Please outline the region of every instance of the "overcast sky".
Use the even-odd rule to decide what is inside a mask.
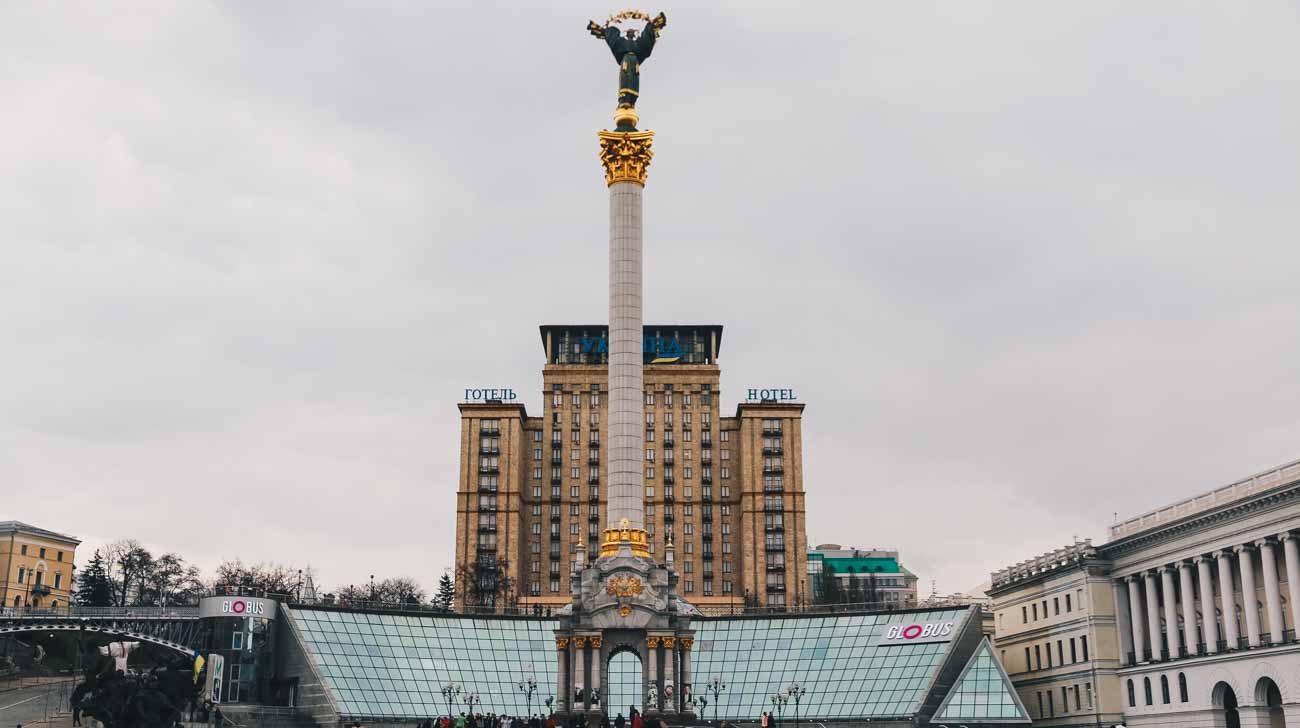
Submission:
[[[1115,515],[1130,516],[1300,457],[1300,8],[1294,3],[1026,2],[672,5],[653,58],[642,68],[641,126],[658,132],[646,199],[646,321],[721,324],[724,413],[752,386],[793,387],[804,403],[805,480],[811,541],[900,548],[923,593],[967,590],[1001,567],[1085,536],[1100,541]],[[605,5],[163,2],[159,3],[6,3],[0,11],[0,515],[83,537],[89,546],[128,536],[210,567],[225,557],[315,567],[325,587],[404,573],[430,586],[452,561],[460,398],[466,386],[515,387],[533,414],[542,411],[539,324],[605,320],[607,204],[594,131],[610,125],[617,84],[614,59],[583,27],[621,7]]]

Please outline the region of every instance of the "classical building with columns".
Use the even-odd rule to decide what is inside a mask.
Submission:
[[[1296,639],[1296,625],[1300,620],[1300,462],[1293,462],[1114,525],[1100,553],[1108,560],[1123,662],[1119,675],[1125,694],[1124,709],[1129,725],[1228,726],[1300,725],[1300,645]]]

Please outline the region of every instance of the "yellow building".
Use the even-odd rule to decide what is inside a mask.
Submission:
[[[57,609],[65,607],[72,601],[75,549],[81,543],[78,539],[16,521],[0,521],[0,562],[4,569],[0,583],[0,603],[6,608]]]
[[[1119,677],[1120,647],[1116,634],[1115,605],[1107,572],[1109,564],[1087,540],[992,573],[989,595],[995,620],[994,641],[1001,662],[1036,725],[1058,728],[1107,728],[1123,723],[1124,713]]]
[[[740,610],[745,605],[777,609],[809,603],[801,431],[803,407],[789,390],[754,390],[730,417],[720,413],[720,326],[645,326],[643,495],[649,551],[661,558],[670,534],[674,542],[680,595],[707,612]],[[607,421],[608,369],[605,326],[541,326],[544,353],[542,416],[529,416],[522,404],[511,401],[512,392],[489,391],[506,396],[461,404],[461,461],[457,507],[456,552],[459,606],[496,610],[559,607],[571,601],[569,575],[576,569],[577,544],[597,544],[607,519]]]

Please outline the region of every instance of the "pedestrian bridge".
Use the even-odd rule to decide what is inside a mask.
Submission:
[[[131,641],[140,641],[159,645],[187,655],[200,647],[201,632],[198,607],[82,607],[72,606],[55,609],[24,610],[6,609],[0,612],[0,636],[45,632],[76,632],[82,635],[108,635]]]

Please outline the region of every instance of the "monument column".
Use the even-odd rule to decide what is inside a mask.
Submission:
[[[1202,618],[1202,630],[1206,654],[1216,654],[1219,650],[1218,625],[1215,616],[1215,605],[1210,557],[1202,556],[1197,556],[1193,560],[1197,568],[1200,593],[1200,603]]]
[[[567,637],[556,637],[557,657],[557,680],[556,711],[563,714],[569,702],[566,698],[569,694],[566,670],[566,654],[569,641]]]
[[[649,557],[644,520],[642,462],[643,458],[644,402],[643,382],[642,263],[643,190],[652,154],[653,131],[599,131],[600,157],[609,191],[609,321],[608,370],[609,392],[608,526],[600,550],[601,557],[617,555],[625,547],[630,555]]]
[[[678,696],[676,674],[677,665],[676,644],[676,638],[672,636],[664,636],[662,640],[664,647],[665,659],[664,682],[664,694],[663,709],[669,713],[675,713],[677,709],[676,705]]]
[[[601,686],[602,672],[605,663],[603,658],[602,647],[603,638],[599,635],[588,637],[592,650],[590,705],[592,710],[599,711],[601,707]]]
[[[1235,592],[1235,584],[1233,576],[1230,552],[1223,550],[1214,552],[1218,570],[1218,580],[1220,591],[1221,610],[1223,622],[1223,636],[1227,650],[1234,650],[1240,648],[1240,638],[1239,627],[1236,615]]]
[[[575,650],[575,662],[573,684],[574,703],[574,711],[585,710],[587,701],[585,687],[585,655],[587,638],[576,635],[573,639]]]
[[[688,702],[693,694],[691,659],[691,650],[693,646],[693,636],[684,636],[679,638],[681,649],[680,655],[681,659],[681,686],[680,691],[683,704],[683,712],[693,716],[693,708]]]

